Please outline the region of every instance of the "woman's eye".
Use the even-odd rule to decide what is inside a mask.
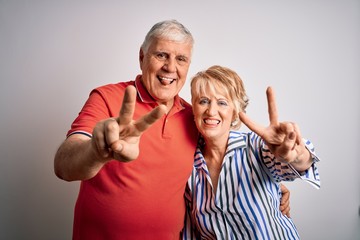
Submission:
[[[221,106],[228,106],[228,103],[225,101],[220,101],[217,103]]]
[[[209,102],[209,100],[207,99],[200,99],[199,102],[199,104],[204,105],[204,104],[208,104]]]

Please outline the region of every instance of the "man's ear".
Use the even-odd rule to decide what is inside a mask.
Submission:
[[[140,47],[139,54],[139,59],[140,69],[142,69],[142,65],[144,56],[144,53],[142,49]]]

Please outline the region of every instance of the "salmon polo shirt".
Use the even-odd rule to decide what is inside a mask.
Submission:
[[[124,239],[128,240],[135,239],[179,239],[184,223],[185,210],[184,195],[185,187],[192,170],[194,153],[198,135],[193,119],[191,105],[176,95],[174,105],[170,112],[155,123],[142,134],[140,141],[140,154],[136,160],[126,163],[114,160],[107,162],[95,177],[81,182],[79,193],[75,208],[73,232],[73,239],[84,239],[88,240],[97,239]],[[125,89],[129,85],[135,85],[138,95],[133,119],[138,119],[158,105],[152,98],[141,83],[141,75],[138,75],[135,81],[123,82],[107,85],[94,89],[77,117],[74,121],[67,135],[78,134],[92,135],[92,130],[98,121],[112,117],[118,117]]]

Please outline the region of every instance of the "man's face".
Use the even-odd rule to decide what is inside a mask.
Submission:
[[[171,107],[173,103],[174,98],[179,92],[185,83],[191,59],[191,54],[192,46],[188,43],[182,43],[161,39],[155,39],[149,47],[147,53],[145,53],[140,50],[140,65],[142,72],[142,82],[152,97],[159,103]]]

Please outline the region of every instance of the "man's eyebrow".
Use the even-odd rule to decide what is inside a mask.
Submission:
[[[153,53],[168,53],[166,51],[162,50],[154,50]]]

